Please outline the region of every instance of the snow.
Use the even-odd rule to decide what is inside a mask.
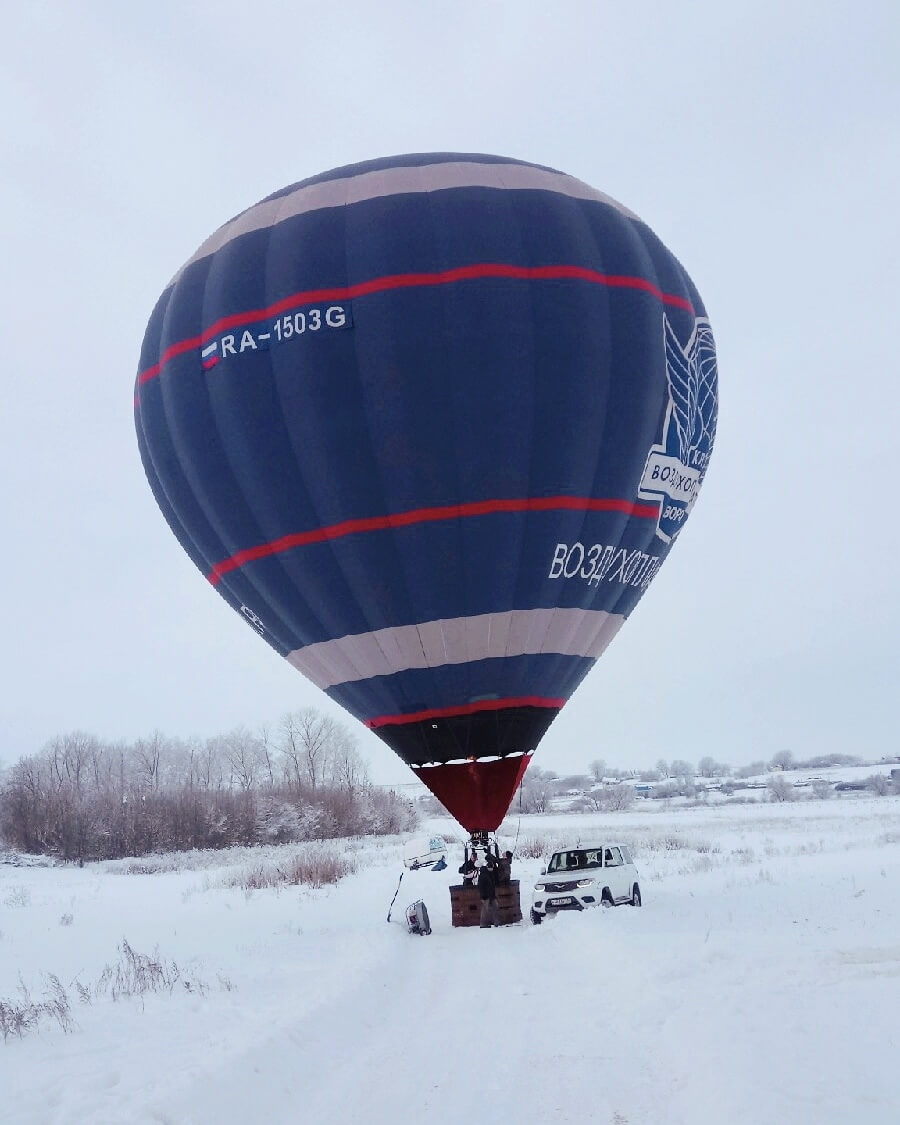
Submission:
[[[168,1125],[342,1121],[376,1125],[411,1115],[428,1124],[523,1121],[756,1125],[778,1120],[797,1125],[879,1124],[900,1121],[900,1094],[895,1069],[900,1001],[900,797],[682,809],[646,802],[627,813],[530,817],[508,821],[502,833],[522,851],[590,837],[624,840],[634,849],[646,905],[561,915],[538,927],[524,923],[491,931],[451,928],[449,894],[462,849],[452,845],[446,872],[405,872],[390,926],[385,917],[400,874],[403,839],[342,843],[359,868],[333,887],[245,890],[224,884],[254,863],[296,850],[258,849],[162,859],[157,874],[129,873],[127,861],[80,868],[0,864],[0,998],[43,997],[54,972],[71,997],[74,1025],[68,1034],[53,1020],[0,1046],[0,1119],[5,1125],[162,1123]],[[81,1003],[74,981],[90,989],[119,960],[123,938],[134,950],[177,963],[183,980],[172,990],[113,1000],[108,992]],[[421,896],[429,908],[432,936],[409,936],[402,923],[404,907]],[[530,887],[542,866],[540,857],[515,860],[526,918]],[[434,819],[417,834],[464,835],[448,820]]]

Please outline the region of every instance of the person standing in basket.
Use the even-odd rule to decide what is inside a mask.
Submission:
[[[467,854],[463,864],[458,868],[459,874],[463,876],[462,883],[463,887],[475,887],[477,879],[477,868],[473,858]]]
[[[499,913],[496,895],[496,876],[494,859],[488,851],[483,865],[479,868],[478,877],[478,888],[481,901],[480,928],[489,928],[493,926],[499,926]]]
[[[510,884],[511,880],[511,870],[512,852],[508,850],[497,861],[497,865],[496,882],[498,886],[505,886]]]

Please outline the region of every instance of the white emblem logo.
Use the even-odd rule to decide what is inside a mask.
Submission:
[[[707,319],[698,317],[686,346],[681,346],[668,320],[664,314],[664,334],[669,403],[665,415],[660,443],[651,447],[642,476],[638,494],[640,498],[659,501],[660,508],[656,535],[668,544],[676,537],[694,504],[704,477],[715,439],[718,399],[716,354],[712,331]]]

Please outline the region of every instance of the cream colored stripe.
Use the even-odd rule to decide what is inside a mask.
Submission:
[[[518,164],[483,164],[459,161],[414,167],[398,167],[369,172],[300,187],[286,195],[257,204],[221,227],[208,238],[169,283],[174,285],[188,266],[214,253],[242,234],[272,226],[302,213],[400,194],[429,192],[457,188],[482,187],[505,189],[550,191],[573,198],[602,202],[631,219],[638,218],[632,212],[607,195],[568,175]]]
[[[546,653],[593,658],[600,656],[624,622],[624,616],[600,611],[556,608],[513,611],[388,628],[309,645],[288,653],[287,660],[321,689],[416,668],[429,668],[493,658]]]

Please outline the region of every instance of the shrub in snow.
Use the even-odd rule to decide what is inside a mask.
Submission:
[[[599,806],[593,795],[586,797],[580,797],[569,804],[567,811],[577,813],[588,813],[598,811]]]
[[[787,802],[795,800],[797,796],[796,791],[791,783],[781,774],[776,774],[768,779],[767,784],[767,788],[769,800],[775,802]]]
[[[68,994],[56,975],[48,974],[46,978],[47,983],[44,999],[34,1001],[25,985],[20,981],[18,999],[0,998],[0,1032],[5,1042],[12,1034],[20,1038],[26,1033],[38,1027],[46,1019],[55,1020],[64,1032],[70,1031],[74,1026]]]
[[[520,858],[537,859],[541,858],[551,850],[549,843],[545,838],[532,836],[533,837],[524,837],[520,839],[516,846],[516,853]]]
[[[626,784],[620,784],[601,791],[603,797],[602,808],[606,811],[622,811],[629,808],[633,804],[635,797],[633,788]]]
[[[300,838],[301,824],[299,811],[296,805],[280,797],[267,795],[261,798],[258,803],[256,824],[258,837],[262,840],[274,843],[292,842]]]
[[[858,756],[836,753],[816,756],[796,763],[794,768],[812,770],[836,766],[857,765],[862,761]]]
[[[355,871],[355,863],[346,855],[337,850],[320,849],[311,849],[296,856],[288,863],[285,872],[285,881],[292,885],[308,885],[316,888],[335,883]]]
[[[227,877],[224,882],[226,886],[237,886],[247,890],[252,890],[291,885],[302,885],[317,888],[336,883],[356,869],[356,862],[340,848],[312,847],[277,860],[260,861],[245,869]]]
[[[124,997],[141,996],[149,992],[166,991],[170,993],[181,978],[180,970],[175,962],[167,962],[156,953],[152,956],[136,952],[124,938],[119,947],[119,960],[113,965],[105,968],[95,988],[96,995],[109,994],[114,1001]],[[205,986],[198,988],[186,980],[185,985],[188,991],[202,990]]]

